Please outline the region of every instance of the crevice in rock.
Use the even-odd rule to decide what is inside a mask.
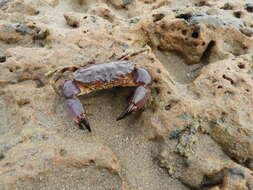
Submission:
[[[210,41],[202,55],[200,59],[201,61],[202,62],[206,62],[204,63],[209,62],[209,60],[212,50],[216,43],[214,42],[216,41],[211,40],[213,41]]]
[[[221,186],[223,183],[224,171],[220,171],[222,172],[217,173],[212,176],[209,176],[205,175],[203,179],[202,184],[200,188],[197,189],[201,190],[200,189],[202,190],[205,189],[209,189],[216,186]]]
[[[6,61],[7,57],[5,56],[0,56],[0,63],[2,63]]]
[[[155,22],[159,21],[165,17],[165,14],[162,13],[159,13],[151,15],[153,16],[153,21]]]
[[[177,16],[176,17],[176,18],[180,18],[186,20],[188,23],[189,21],[192,17],[193,15],[189,13],[184,13],[186,14],[181,14]]]
[[[253,171],[253,159],[247,159],[245,163],[245,167],[246,167]]]
[[[229,183],[227,182],[235,179],[240,181],[245,179],[245,174],[243,170],[241,168],[237,167],[232,167],[234,168],[225,168],[216,173],[210,175],[206,175],[203,177],[202,184],[200,188],[197,189],[200,190],[205,190],[216,187],[221,187],[225,184],[223,183]]]
[[[222,77],[224,78],[224,79],[229,81],[231,85],[234,85],[234,83],[233,79],[224,74],[223,75]]]
[[[36,84],[36,88],[41,88],[45,86],[45,84],[40,78],[37,78],[33,79]]]

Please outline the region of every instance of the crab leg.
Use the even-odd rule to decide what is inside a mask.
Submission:
[[[85,111],[83,106],[79,99],[77,98],[77,94],[81,93],[79,88],[73,81],[69,80],[67,81],[65,81],[62,87],[62,92],[63,94],[66,99],[65,104],[75,121],[80,127],[80,128],[84,129],[85,127],[91,132],[90,124],[89,123],[86,117]]]
[[[120,120],[126,117],[131,114],[136,112],[143,108],[149,97],[151,93],[150,86],[152,82],[152,80],[150,74],[144,69],[136,69],[134,73],[134,81],[135,83],[140,85],[140,86],[136,88],[134,93],[131,98],[126,109],[124,110],[116,120]]]

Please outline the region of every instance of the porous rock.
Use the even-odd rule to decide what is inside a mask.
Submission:
[[[89,1],[10,0],[2,1],[0,15],[0,53],[4,58],[0,65],[0,189],[142,189],[149,190],[172,189],[178,190],[197,189],[220,190],[244,190],[253,189],[252,169],[253,151],[253,133],[252,124],[253,90],[252,19],[251,2],[237,1],[193,1],[159,0],[123,1],[119,0],[107,1],[103,0]],[[52,73],[55,69],[73,65],[84,66],[111,61],[115,61],[120,59],[131,60],[135,66],[147,69],[153,78],[151,89],[151,98],[143,110],[119,122],[114,121],[127,104],[124,100],[132,93],[133,88],[114,88],[109,90],[96,92],[80,99],[86,110],[92,129],[92,133],[80,130],[72,120],[64,106],[64,99],[56,94],[49,84],[50,79],[44,73]],[[61,84],[52,84],[57,88]]]

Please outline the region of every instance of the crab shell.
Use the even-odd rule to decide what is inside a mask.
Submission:
[[[123,86],[121,87],[130,86],[135,86],[146,85],[143,83],[150,84],[152,80],[151,77],[146,77],[141,81],[137,81],[136,76],[136,72],[140,72],[141,70],[137,70],[134,64],[130,61],[114,61],[116,62],[111,62],[99,64],[95,64],[90,66],[85,67],[71,66],[65,67],[60,69],[55,72],[50,82],[55,91],[62,96],[62,86],[65,81],[75,81],[75,83],[80,89],[80,93],[77,94],[78,96],[90,93],[97,90],[112,88],[116,86]]]

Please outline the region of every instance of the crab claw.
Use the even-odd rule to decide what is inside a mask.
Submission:
[[[116,120],[117,121],[118,121],[126,117],[131,114],[136,112],[143,108],[149,97],[151,92],[149,88],[150,87],[144,86],[141,86],[137,87],[132,97],[131,98],[127,107],[120,115]]]
[[[116,120],[117,121],[118,121],[124,118],[129,115],[133,112],[134,112],[135,109],[136,111],[136,106],[134,104],[130,104],[120,115]]]
[[[80,119],[80,122],[78,124],[80,128],[80,129],[84,129],[86,126],[86,129],[90,132],[91,132],[91,128],[89,123],[87,119],[87,118],[84,117],[81,121]]]
[[[79,126],[81,129],[87,128],[88,131],[91,132],[91,128],[89,123],[86,117],[86,115],[83,107],[79,99],[75,97],[71,97],[73,98],[68,98],[65,103],[70,113],[73,117],[75,121]]]

